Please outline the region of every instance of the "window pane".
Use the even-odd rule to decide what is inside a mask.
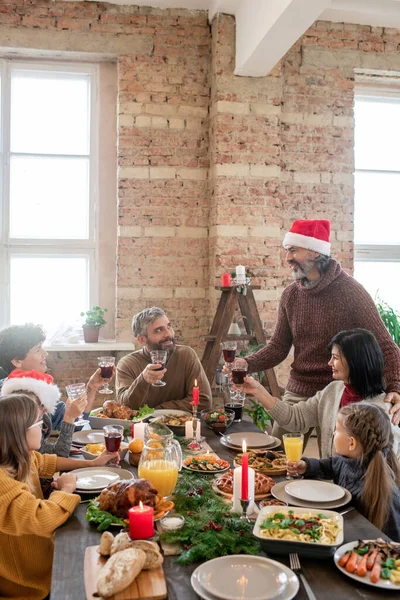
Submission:
[[[74,74],[38,71],[30,71],[12,70],[11,75],[11,152],[53,154],[68,154],[85,155],[89,153],[90,99],[90,76],[86,74]]]
[[[13,255],[10,262],[10,323],[17,324],[31,322],[44,325],[48,333],[64,321],[74,323],[82,311],[88,310],[89,304],[89,258],[80,256],[29,256]]]
[[[400,262],[377,262],[357,261],[355,264],[354,276],[367,290],[374,299],[377,296],[391,307],[400,312],[400,296],[399,292],[400,270]]]
[[[378,173],[356,172],[355,177],[355,243],[374,244],[395,244],[400,243],[400,230],[399,226],[400,214],[400,174],[392,173]]]
[[[14,238],[57,239],[63,238],[82,239],[88,238],[89,233],[89,159],[81,158],[45,158],[12,156],[10,170],[10,237]]]
[[[356,98],[355,105],[355,169],[400,170],[400,101],[389,100],[381,101],[372,99],[362,100]]]

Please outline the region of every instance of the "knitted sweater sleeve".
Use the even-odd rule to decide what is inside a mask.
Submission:
[[[128,406],[133,409],[137,409],[145,405],[150,388],[149,384],[145,380],[142,373],[142,368],[137,359],[130,354],[118,362],[116,373],[116,381],[117,397],[118,401]]]
[[[305,478],[316,479],[323,479],[330,480],[334,479],[334,467],[333,462],[335,457],[331,457],[324,459],[315,459],[303,457],[302,459],[307,463],[307,468],[305,474]]]
[[[351,304],[353,308],[353,327],[358,327],[365,328],[371,331],[376,337],[383,354],[384,359],[385,371],[384,370],[386,392],[400,392],[400,350],[391,337],[383,322],[371,297],[365,289],[359,283],[353,282],[356,287],[355,291],[354,300]]]
[[[319,426],[318,414],[318,410],[321,393],[320,391],[316,395],[306,401],[300,402],[294,405],[278,399],[278,401],[273,409],[269,409],[269,412],[273,418],[282,427],[293,432],[297,431],[301,433],[305,433],[312,427]]]
[[[43,438],[40,448],[40,453],[45,454],[54,454],[61,457],[68,457],[70,451],[72,440],[73,434],[75,430],[75,425],[67,422],[63,421],[61,425],[60,433],[56,442],[51,442],[47,441],[47,438]]]
[[[274,367],[282,362],[288,354],[292,345],[292,332],[289,323],[286,310],[287,303],[289,299],[291,291],[291,286],[283,291],[279,306],[277,324],[274,332],[270,340],[266,346],[254,354],[245,358],[249,366],[248,373],[263,371]]]

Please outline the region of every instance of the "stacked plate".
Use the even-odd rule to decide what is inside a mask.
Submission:
[[[211,560],[199,566],[193,573],[191,579],[191,585],[196,593],[205,600],[215,600],[219,599],[226,600],[290,600],[295,597],[299,589],[299,582],[297,577],[291,569],[276,561],[258,556],[242,555],[232,555]]]
[[[264,433],[250,432],[243,432],[241,433],[234,433],[225,435],[221,437],[221,444],[229,448],[239,452],[242,450],[243,441],[246,441],[247,449],[272,449],[281,445],[281,441],[277,438]]]
[[[101,429],[97,430],[89,429],[88,430],[84,430],[74,433],[72,437],[72,441],[75,446],[84,446],[87,444],[105,444],[104,437],[104,431]]]
[[[90,468],[82,468],[71,471],[71,473],[75,473],[77,477],[77,485],[76,490],[78,494],[94,494],[99,493],[109,485],[121,480],[128,480],[133,479],[133,475],[127,470],[116,467],[94,467]]]
[[[325,481],[316,480],[298,479],[300,480],[284,481],[276,484],[271,490],[272,495],[279,500],[293,506],[327,509],[331,509],[340,507],[345,505],[351,501],[352,497],[351,493],[347,490],[335,484]]]

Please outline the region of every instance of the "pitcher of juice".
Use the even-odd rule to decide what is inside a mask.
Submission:
[[[138,471],[139,477],[149,480],[157,490],[160,495],[167,497],[171,495],[175,488],[179,472],[182,467],[182,452],[179,443],[173,439],[173,434],[169,428],[162,424],[154,423],[147,426],[145,434],[145,443],[138,466]]]

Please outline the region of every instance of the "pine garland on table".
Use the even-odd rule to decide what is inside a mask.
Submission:
[[[174,493],[175,511],[185,516],[185,524],[183,528],[175,532],[165,532],[160,535],[161,541],[173,544],[179,543],[182,549],[182,554],[177,558],[177,562],[182,565],[209,560],[230,554],[249,554],[258,555],[260,548],[259,542],[252,534],[253,524],[242,520],[236,515],[230,512],[230,507],[212,489],[212,478],[210,479],[189,473],[182,473],[179,477]]]

